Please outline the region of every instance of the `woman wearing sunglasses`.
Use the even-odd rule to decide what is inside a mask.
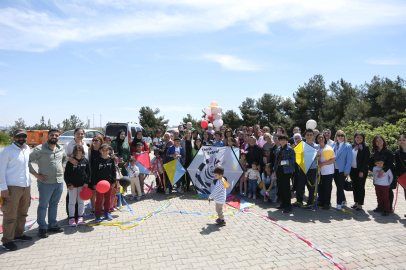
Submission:
[[[335,136],[333,149],[335,153],[336,157],[335,166],[334,181],[336,185],[337,189],[337,209],[342,211],[342,207],[347,205],[345,196],[344,191],[345,178],[350,174],[353,156],[352,151],[352,147],[348,142],[347,144],[347,139],[345,134],[343,130],[338,130]]]

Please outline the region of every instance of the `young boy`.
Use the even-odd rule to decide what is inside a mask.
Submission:
[[[248,180],[249,189],[249,193],[248,198],[250,198],[252,197],[255,201],[256,197],[256,188],[258,184],[262,181],[259,171],[257,169],[257,163],[255,162],[253,162],[251,166],[251,168],[246,171],[245,176]]]
[[[380,178],[378,178],[378,174],[382,169],[384,165],[384,160],[378,157],[374,159],[374,161],[376,166],[373,169],[373,178],[377,199],[378,205],[374,212],[383,212],[381,216],[389,216],[390,212],[389,191],[390,185],[393,179],[393,175],[390,169]]]
[[[139,200],[141,199],[141,193],[142,195],[139,176],[140,174],[139,169],[136,165],[136,159],[133,157],[131,157],[129,166],[125,166],[128,173],[128,177],[130,177],[131,181],[131,190],[132,196],[130,200],[132,201],[136,199]],[[137,145],[137,152],[138,150],[138,143]]]
[[[214,169],[214,175],[217,180],[218,178],[218,180],[213,189],[213,190],[208,198],[209,202],[214,199],[215,203],[215,208],[218,215],[218,220],[217,218],[216,222],[218,225],[226,225],[226,223],[224,219],[223,208],[224,203],[225,205],[226,197],[226,189],[231,185],[223,178],[224,172],[224,168],[220,166],[219,166]]]
[[[221,140],[221,135],[222,135],[220,131],[216,131],[215,134],[215,139],[213,143],[213,146],[224,146],[223,140],[222,142]]]
[[[178,137],[174,139],[174,145],[170,146],[167,153],[167,161],[169,162],[175,159],[180,159],[181,164],[182,163],[185,156],[184,150],[180,145],[180,138]],[[178,192],[183,193],[182,184],[181,180],[180,178],[176,184],[178,189]],[[168,179],[167,183],[169,183],[169,184],[168,188],[171,185],[169,179]]]

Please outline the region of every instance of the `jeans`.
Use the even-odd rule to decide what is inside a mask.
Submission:
[[[272,202],[277,202],[278,195],[277,197],[278,190],[278,187],[276,186],[274,186],[269,192],[269,198],[270,198]]]
[[[252,180],[250,179],[248,180],[249,182],[249,190],[248,192],[253,195],[256,195],[257,181],[256,179]]]
[[[49,227],[55,227],[57,224],[57,210],[58,206],[63,190],[63,183],[51,184],[46,184],[39,182],[38,183],[39,199],[39,203],[37,211],[37,221],[39,225],[39,229],[46,229]],[[47,207],[48,209],[48,224],[46,223],[45,218],[47,214]]]

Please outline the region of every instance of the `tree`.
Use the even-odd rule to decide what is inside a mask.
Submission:
[[[319,116],[324,107],[324,103],[326,99],[327,95],[327,91],[325,87],[325,83],[322,75],[315,75],[314,77],[309,79],[309,83],[299,87],[297,91],[293,94],[295,101],[295,107],[293,113],[293,117],[294,123],[302,129],[304,129],[308,120],[312,119],[319,123]]]
[[[63,131],[72,130],[73,130],[79,127],[84,127],[84,122],[81,120],[75,115],[71,115],[69,119],[67,119],[63,120],[62,124],[62,128],[60,124],[57,125],[58,129],[62,129]]]
[[[165,120],[163,116],[157,116],[160,112],[160,108],[156,108],[154,111],[153,109],[147,106],[145,107],[141,107],[140,111],[139,112],[139,119],[140,123],[147,133],[153,136],[153,133],[154,135],[156,129],[161,129],[163,133],[167,130],[167,127],[169,120]]]
[[[197,130],[198,130],[199,134],[203,133],[202,132],[201,124],[199,123],[202,122],[198,120],[193,118],[190,114],[186,114],[188,115],[181,120],[184,122],[179,124],[183,124],[181,125],[188,123],[186,122],[190,122],[192,123],[192,127]]]
[[[259,122],[260,126],[270,126],[271,130],[275,130],[279,126],[283,126],[284,128],[289,130],[291,128],[292,124],[291,116],[293,111],[294,105],[290,98],[284,98],[280,96],[269,94],[264,94],[257,102],[257,107],[260,112],[260,117]]]
[[[233,129],[240,127],[241,123],[241,119],[237,113],[232,110],[229,110],[224,113],[222,113],[222,119],[224,123],[224,125]]]
[[[240,124],[247,126],[252,126],[258,123],[259,121],[259,113],[255,99],[250,98],[246,98],[239,107],[241,113],[242,119],[242,123]]]
[[[16,122],[15,120],[15,124],[9,128],[9,134],[12,138],[13,136],[13,134],[15,130],[20,129],[27,129],[27,127],[24,120],[21,118],[19,118]]]

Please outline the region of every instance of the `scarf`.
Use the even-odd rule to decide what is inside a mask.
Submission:
[[[143,137],[142,139],[138,139],[137,137],[138,131],[137,133],[133,140],[131,144],[132,144],[133,147],[136,147],[136,144],[139,142],[143,144],[143,148],[145,144],[145,140],[144,142]]]
[[[124,143],[124,140],[120,138],[120,134],[123,132],[125,132],[124,130],[120,130],[117,135],[116,139],[113,141],[116,141],[117,145],[118,156],[120,156],[121,157],[123,152],[123,148],[122,144]]]
[[[364,149],[363,148],[363,144],[362,143],[360,144],[356,144],[354,150],[356,151]]]

